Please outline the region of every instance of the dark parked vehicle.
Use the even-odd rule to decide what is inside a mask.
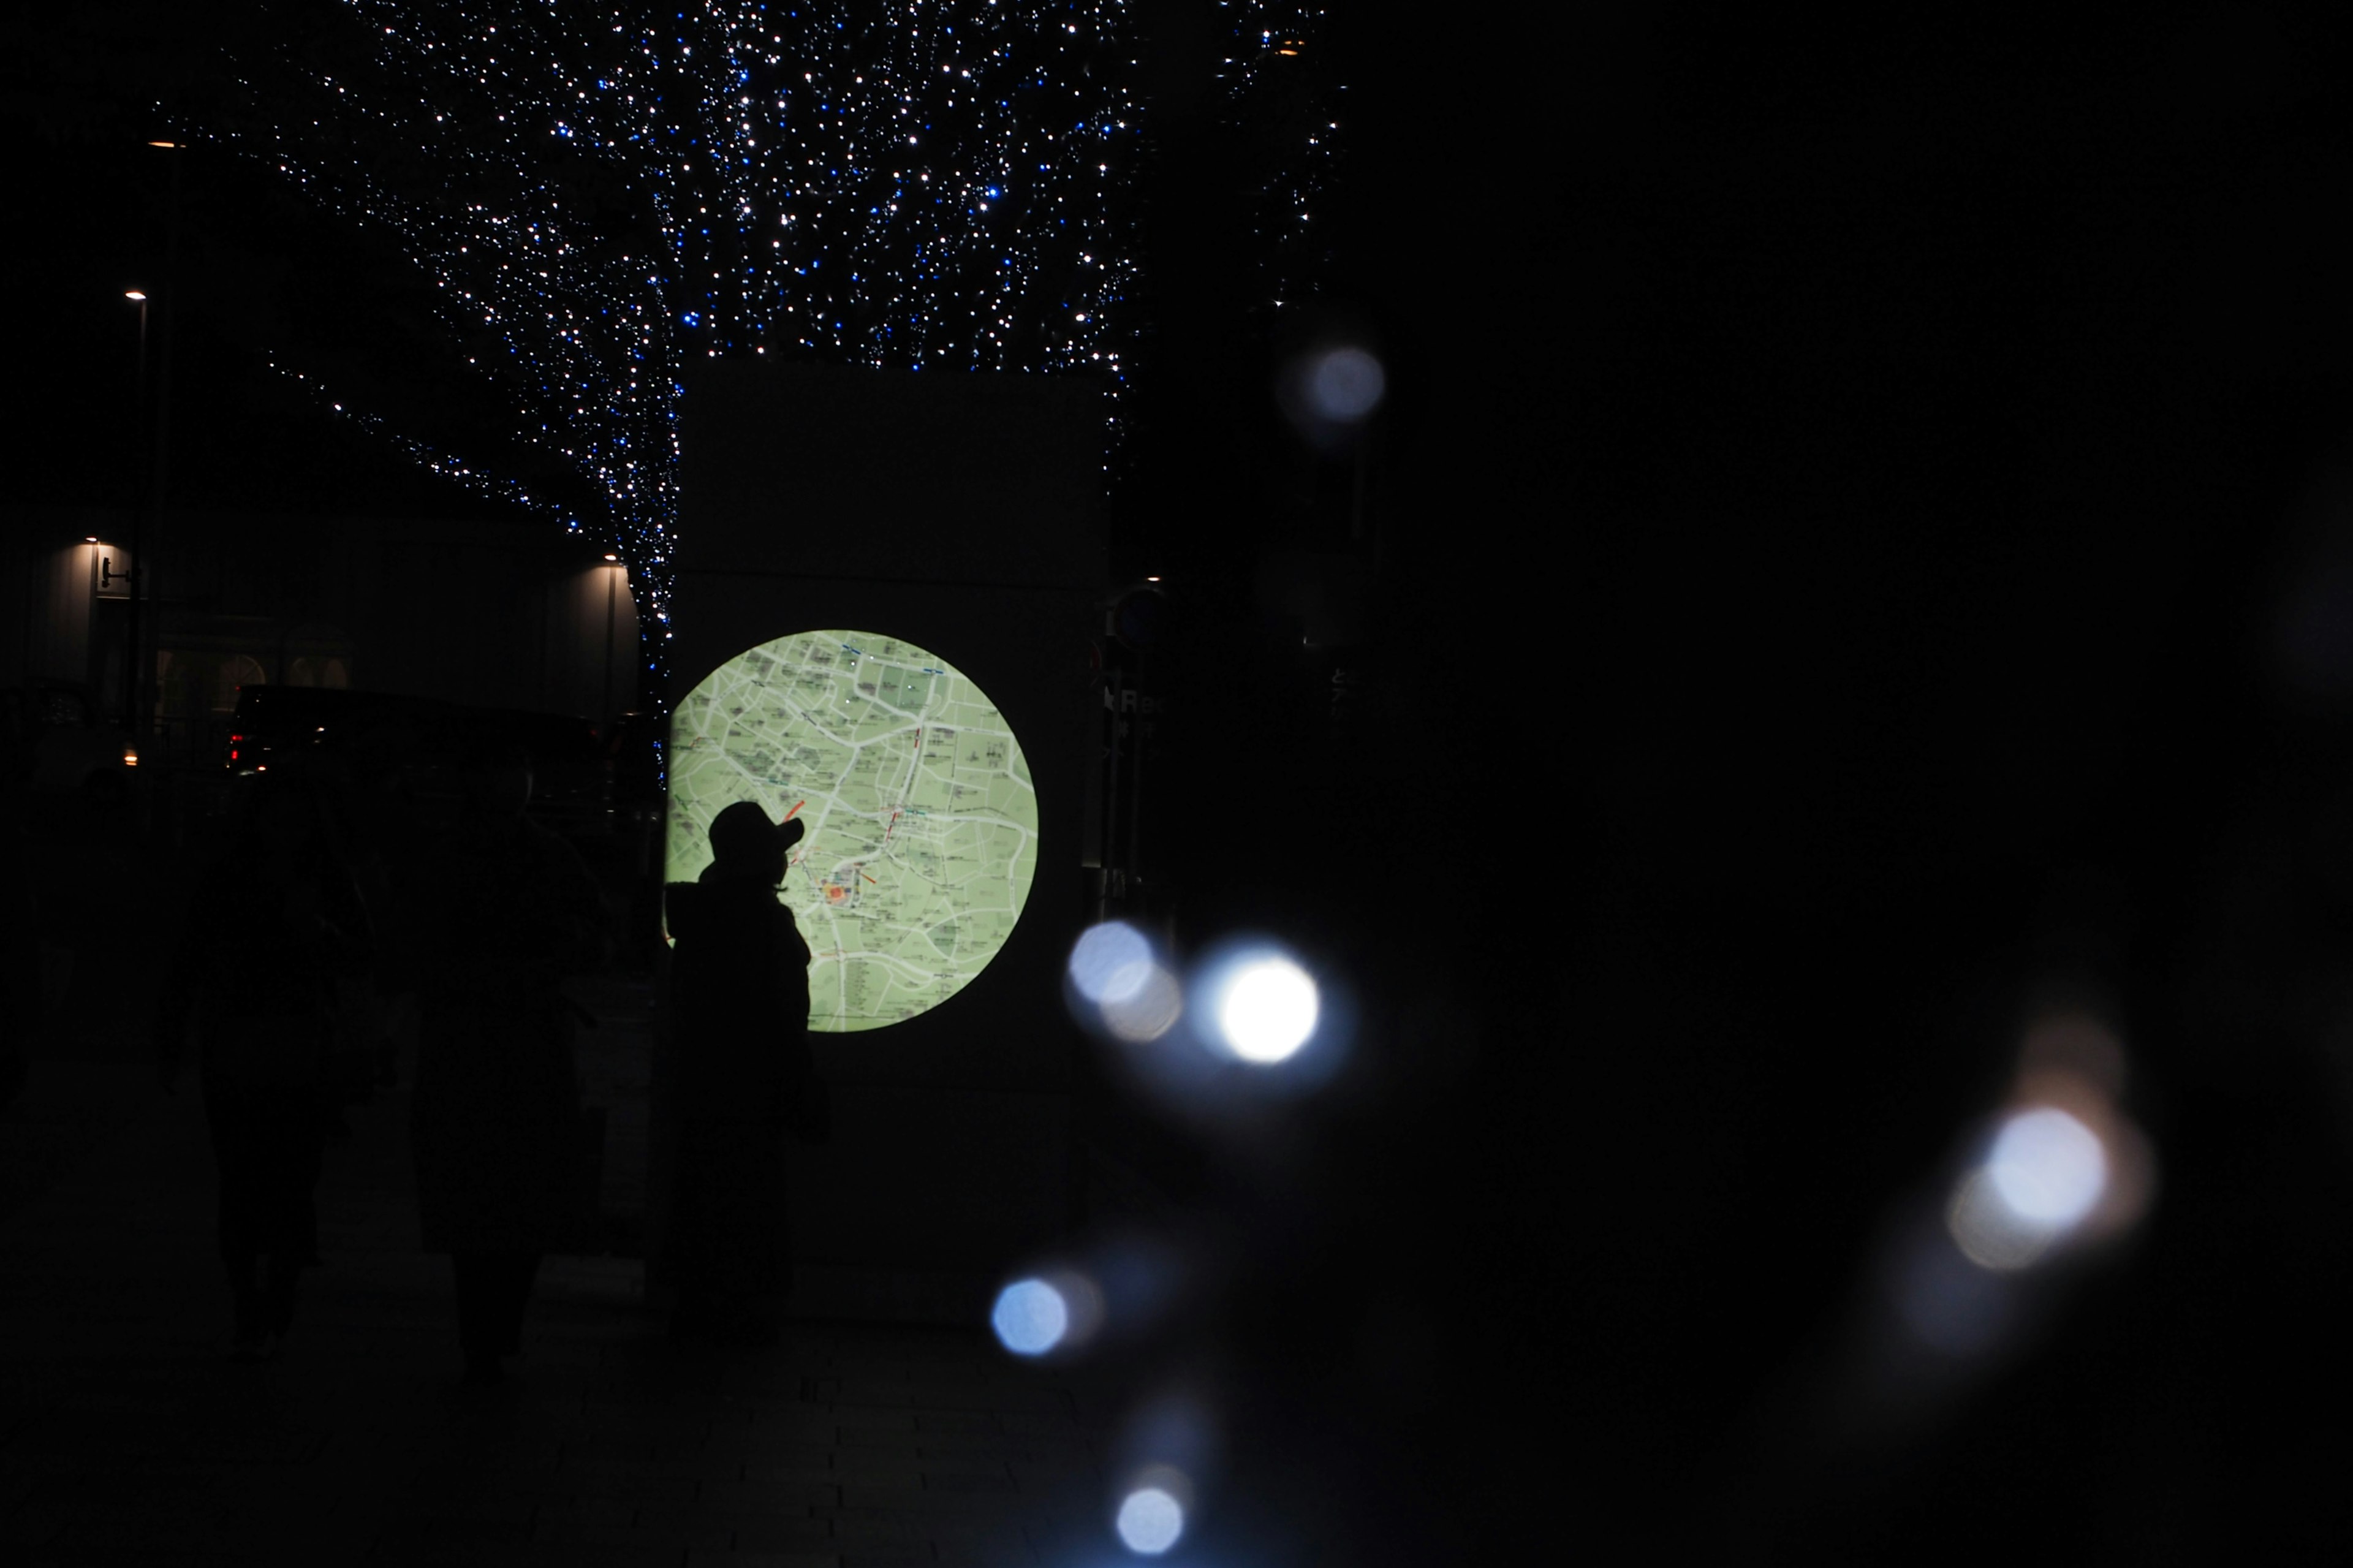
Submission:
[[[241,688],[223,763],[230,773],[240,775],[302,766],[312,761],[349,755],[365,741],[385,745],[407,765],[430,773],[464,755],[498,744],[520,742],[531,755],[533,775],[533,816],[552,828],[575,837],[609,834],[616,824],[614,735],[584,717],[486,708],[379,692],[259,685]]]

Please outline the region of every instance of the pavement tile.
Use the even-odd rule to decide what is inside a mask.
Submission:
[[[425,1552],[443,1547],[515,1546],[527,1542],[532,1533],[531,1509],[526,1505],[520,1518],[470,1513],[447,1514],[423,1514],[393,1521],[378,1532],[377,1541],[396,1546],[412,1546]]]
[[[840,1545],[828,1522],[818,1519],[747,1516],[734,1520],[734,1548],[735,1552],[831,1552]]]
[[[692,1414],[663,1415],[603,1407],[586,1414],[559,1432],[558,1439],[571,1445],[599,1442],[621,1445],[644,1444],[650,1451],[691,1445],[699,1448],[718,1437],[741,1435],[745,1429],[733,1423],[716,1427],[706,1416]]]
[[[1095,1430],[1082,1430],[1076,1433],[1061,1435],[1022,1435],[1013,1439],[1014,1446],[1008,1456],[1013,1459],[1039,1463],[1069,1460],[1096,1461],[1104,1450],[1107,1440],[1103,1433]]]
[[[920,1451],[925,1436],[913,1427],[837,1428],[838,1452],[868,1451],[913,1455]]]
[[[1065,1412],[1038,1411],[1007,1411],[998,1415],[998,1425],[1009,1435],[1074,1437],[1092,1428],[1090,1424],[1082,1423],[1075,1414]]]
[[[1071,1409],[1070,1396],[1061,1390],[1045,1387],[978,1384],[966,1384],[923,1383],[913,1385],[916,1405],[933,1411],[1043,1411],[1066,1412]]]
[[[561,1468],[566,1484],[584,1478],[593,1483],[607,1478],[635,1482],[649,1478],[681,1479],[694,1480],[738,1479],[741,1472],[741,1461],[726,1454],[661,1458],[566,1458]]]
[[[631,1544],[640,1546],[650,1544],[667,1552],[674,1563],[689,1550],[729,1550],[733,1538],[733,1527],[728,1521],[705,1519],[694,1510],[662,1509],[642,1510],[629,1532]]]
[[[803,1472],[782,1476],[755,1476],[740,1480],[705,1482],[696,1498],[699,1507],[776,1514],[806,1514],[811,1508],[840,1506],[840,1479],[827,1472]]]
[[[751,1469],[829,1468],[836,1450],[832,1443],[791,1434],[767,1435],[757,1430],[712,1436],[699,1446],[695,1451],[712,1457],[731,1457]]]
[[[686,1559],[687,1550],[670,1539],[628,1532],[615,1535],[558,1536],[533,1539],[521,1561],[563,1565],[566,1568],[677,1568]]]
[[[957,1409],[925,1406],[915,1410],[917,1430],[928,1434],[990,1435],[1003,1431],[1000,1415],[993,1408]]]
[[[1008,1461],[1010,1473],[1021,1481],[1039,1484],[1099,1476],[1103,1468],[1101,1454],[1091,1453],[1035,1459],[1017,1458]]]
[[[828,1552],[807,1552],[785,1550],[739,1550],[730,1553],[690,1552],[684,1568],[842,1568],[841,1559]]]
[[[788,1397],[758,1396],[754,1400],[754,1425],[762,1428],[804,1429],[815,1432],[828,1431],[832,1426],[828,1405],[801,1398],[796,1392]]]
[[[922,1485],[860,1484],[853,1482],[844,1485],[842,1507],[846,1510],[893,1510],[931,1514],[1002,1510],[1006,1505],[1006,1494],[931,1489]]]
[[[542,1500],[534,1517],[535,1535],[542,1536],[559,1531],[609,1532],[634,1529],[640,1510],[634,1503],[596,1497],[568,1497]]]
[[[642,1508],[684,1504],[692,1500],[700,1482],[692,1476],[660,1476],[622,1473],[591,1473],[566,1468],[550,1478],[549,1492],[630,1502]]]
[[[846,1445],[835,1453],[833,1468],[846,1480],[886,1480],[893,1479],[912,1479],[921,1474],[921,1458],[915,1446],[855,1447]]]
[[[862,1507],[849,1507],[821,1511],[816,1516],[828,1523],[836,1540],[843,1543],[841,1550],[849,1551],[852,1543],[881,1543],[928,1542],[940,1521],[935,1515],[898,1509]]]
[[[1006,1458],[986,1454],[974,1455],[944,1453],[926,1450],[918,1455],[918,1469],[926,1478],[948,1476],[1010,1478],[1012,1473]]]
[[[935,1525],[932,1538],[934,1547],[943,1552],[954,1551],[962,1553],[1005,1552],[1029,1554],[1035,1551],[1027,1532],[1019,1524],[1008,1521],[947,1521]]]
[[[1011,1437],[997,1432],[957,1433],[954,1432],[918,1431],[911,1451],[922,1458],[1008,1460],[1016,1456],[1029,1440]]]
[[[835,1424],[841,1430],[911,1432],[916,1429],[913,1411],[910,1409],[851,1405],[840,1405],[831,1407]]]

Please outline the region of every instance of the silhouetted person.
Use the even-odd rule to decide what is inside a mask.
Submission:
[[[670,973],[672,1037],[680,1119],[678,1174],[668,1249],[680,1290],[672,1333],[733,1343],[765,1343],[776,1338],[775,1314],[791,1282],[784,1164],[787,1131],[805,1129],[814,1104],[807,1034],[810,952],[776,892],[803,823],[772,824],[757,805],[741,801],[721,811],[708,832],[715,858],[695,884],[672,884],[666,889],[668,926],[675,943]]]
[[[311,792],[290,782],[256,779],[222,853],[199,877],[158,1016],[159,1064],[167,1090],[174,1089],[193,1032],[218,1179],[218,1247],[229,1277],[235,1317],[233,1356],[253,1361],[274,1353],[290,1326],[300,1268],[311,1259],[316,1235],[315,1191],[334,1104],[325,1072],[335,979],[364,966],[369,944],[368,917]]]
[[[353,744],[346,765],[353,872],[372,909],[391,908],[399,880],[396,868],[417,852],[420,831],[408,776],[419,740],[412,725],[397,717],[372,723]],[[370,1054],[364,1068],[370,1089],[391,1089],[398,1085],[398,1048],[412,1002],[396,950],[388,942],[379,947],[379,961],[369,979],[370,996],[363,998],[361,1024],[354,1040]]]
[[[5,1110],[21,1091],[27,1076],[26,1045],[43,1023],[47,1009],[47,989],[39,939],[40,921],[32,859],[19,826],[26,816],[27,787],[37,767],[31,705],[12,694],[0,711],[0,1110]]]
[[[565,977],[600,969],[607,956],[606,910],[596,880],[571,846],[524,816],[533,784],[528,756],[515,746],[470,760],[457,770],[461,794],[420,799],[429,826],[436,805],[446,812],[440,833],[405,867],[405,941],[419,1018],[413,1137],[424,1247],[451,1254],[459,1334],[469,1384],[498,1383],[501,1359],[520,1350],[522,1321],[542,1257],[576,1233],[580,1202],[579,1113],[569,1010],[558,989]]]

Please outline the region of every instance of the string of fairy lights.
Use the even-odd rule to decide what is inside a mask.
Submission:
[[[692,358],[794,353],[888,368],[1093,374],[1112,389],[1105,458],[1117,444],[1134,263],[1124,194],[1142,121],[1135,56],[1142,47],[1126,0],[701,0],[661,9],[574,0],[342,0],[345,35],[332,50],[291,44],[237,63],[240,99],[218,123],[185,129],[270,166],[318,206],[387,233],[426,277],[469,365],[504,391],[520,440],[560,457],[607,498],[608,516],[587,519],[346,405],[309,372],[280,369],[433,471],[550,517],[618,554],[631,571],[649,691],[661,692],[670,643],[682,366]],[[1234,28],[1226,87],[1245,99],[1264,72],[1305,48],[1321,10],[1288,0],[1221,0]],[[1329,145],[1329,127],[1261,193],[1278,300]]]
[[[1252,123],[1271,144],[1259,184],[1252,194],[1252,226],[1261,240],[1252,260],[1260,277],[1254,295],[1265,310],[1281,311],[1319,290],[1326,247],[1315,212],[1335,170],[1340,125],[1335,100],[1345,89],[1315,68],[1315,56],[1325,29],[1325,7],[1311,0],[1218,0],[1229,21],[1229,51],[1220,61],[1219,79],[1230,117]]]

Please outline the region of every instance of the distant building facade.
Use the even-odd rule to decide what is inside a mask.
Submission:
[[[174,510],[147,566],[129,559],[130,516],[120,509],[47,507],[0,510],[0,687],[77,686],[111,720],[125,717],[132,607],[126,573],[146,570],[143,646],[153,652],[152,715],[159,742],[182,758],[206,755],[220,744],[240,686],[257,683],[374,689],[460,702],[609,719],[631,705],[638,689],[638,623],[626,571],[586,542],[528,523],[509,527],[422,520]]]

